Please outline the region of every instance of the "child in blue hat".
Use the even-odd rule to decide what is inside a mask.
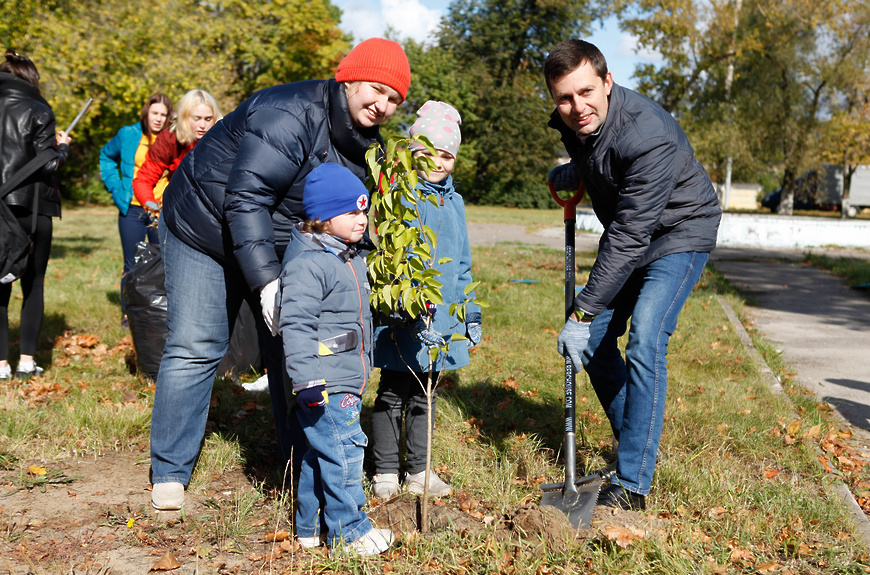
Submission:
[[[303,458],[299,481],[296,517],[297,536],[301,546],[308,548],[319,547],[324,537],[329,546],[362,555],[380,554],[393,543],[393,535],[388,529],[374,529],[363,507],[367,500],[362,486],[364,449],[368,441],[360,425],[361,398],[371,370],[372,324],[365,257],[361,241],[367,229],[368,192],[357,176],[342,165],[325,163],[312,170],[305,179],[303,206],[307,219],[294,228],[282,263],[279,320],[279,329],[283,341],[286,371],[297,403],[296,413],[306,438],[308,450]]]

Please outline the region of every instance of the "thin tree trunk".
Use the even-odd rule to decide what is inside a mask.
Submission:
[[[432,362],[430,361],[426,390],[427,408],[427,428],[426,453],[423,498],[421,506],[421,524],[420,529],[421,533],[426,533],[429,531],[428,510],[431,465],[432,443],[432,400],[434,391],[434,387],[432,379]]]

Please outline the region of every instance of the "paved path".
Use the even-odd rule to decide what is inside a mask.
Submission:
[[[471,245],[494,245],[498,243],[525,243],[538,245],[552,249],[565,250],[565,232],[563,227],[546,228],[530,234],[525,225],[499,224],[468,222],[468,229]],[[592,251],[597,250],[600,234],[594,233],[580,232],[575,235],[575,248],[579,251]]]
[[[729,248],[715,250],[711,258],[714,266],[750,301],[746,314],[766,338],[779,346],[788,364],[796,369],[798,382],[837,410],[847,422],[870,433],[870,296],[847,286],[842,280],[825,271],[800,262],[797,256],[793,262],[777,259],[788,254]]]
[[[802,263],[803,250],[761,250],[754,248],[719,248],[711,255],[711,262],[728,280],[750,300],[745,312],[765,337],[780,347],[788,364],[796,370],[799,382],[837,410],[844,419],[859,429],[870,432],[870,295],[849,288],[843,281],[824,271]],[[535,244],[559,250],[564,250],[564,228],[550,228],[528,233],[525,226],[513,225],[469,223],[469,234],[472,245],[494,245],[501,242]],[[857,249],[812,248],[813,252],[836,256],[870,258],[870,251]],[[598,234],[580,232],[576,237],[575,244],[578,251],[597,250]]]

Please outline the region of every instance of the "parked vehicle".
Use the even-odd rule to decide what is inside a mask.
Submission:
[[[824,163],[818,168],[811,169],[800,176],[796,181],[794,209],[820,210],[841,210],[843,181],[842,166],[828,163]],[[854,217],[864,208],[870,207],[870,165],[863,165],[858,167],[852,176],[850,190],[848,217]],[[762,197],[761,205],[773,211],[777,210],[780,202],[781,188]]]

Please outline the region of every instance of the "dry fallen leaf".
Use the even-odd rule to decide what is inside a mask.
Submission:
[[[41,476],[46,475],[47,472],[45,467],[34,466],[30,466],[25,470],[32,475],[37,476]]]
[[[799,432],[802,423],[800,419],[796,419],[790,423],[786,426],[786,432],[791,435],[795,435]]]
[[[755,562],[755,558],[754,554],[750,550],[738,547],[733,549],[730,558],[732,563],[736,563],[745,565],[749,565]]]
[[[266,542],[281,541],[287,540],[291,536],[286,530],[282,529],[275,532],[269,533],[265,535],[264,539]]]
[[[708,516],[712,518],[718,519],[728,515],[727,510],[721,506],[711,508],[708,512]]]
[[[162,571],[167,571],[180,568],[181,564],[171,552],[166,552],[149,570],[149,572]]]
[[[826,472],[828,473],[832,473],[833,471],[832,467],[830,465],[827,461],[823,456],[819,455],[818,459],[822,464],[824,467]]]
[[[773,469],[768,469],[764,470],[763,475],[764,479],[771,479],[777,476],[780,472],[779,470]]]
[[[623,548],[628,547],[633,541],[643,539],[646,535],[646,531],[631,527],[626,528],[613,525],[609,525],[604,528],[604,533],[607,538]]]

